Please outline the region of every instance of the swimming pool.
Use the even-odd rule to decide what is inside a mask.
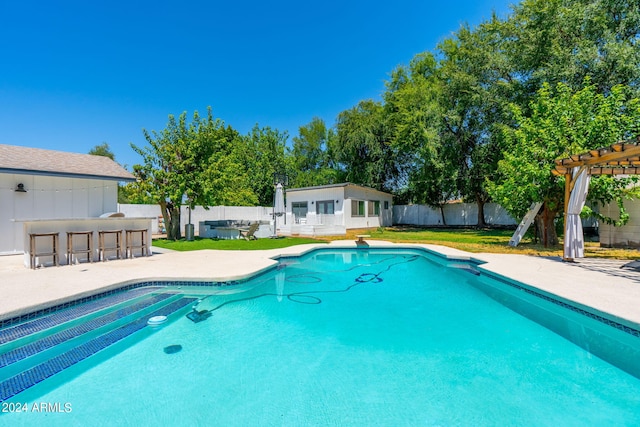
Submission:
[[[472,263],[451,261],[420,249],[322,250],[297,258],[281,258],[278,267],[241,283],[170,285],[151,283],[104,297],[116,299],[105,306],[100,298],[50,314],[71,313],[65,324],[15,338],[2,344],[0,380],[6,389],[9,379],[36,368],[61,371],[5,400],[7,413],[0,415],[0,424],[25,425],[109,424],[117,419],[120,425],[147,424],[152,420],[174,425],[490,425],[519,424],[544,425],[632,425],[640,423],[640,382],[635,371],[640,350],[639,332],[532,290],[526,286],[486,274]],[[144,320],[165,311],[169,322],[157,327],[145,326]],[[619,368],[593,355],[605,356]],[[88,337],[76,337],[82,330]],[[36,348],[27,347],[43,340]],[[46,364],[53,357],[59,362]]]

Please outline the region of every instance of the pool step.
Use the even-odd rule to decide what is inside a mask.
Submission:
[[[0,329],[0,348],[4,343],[14,342],[18,339],[23,337],[32,336],[40,332],[50,333],[52,329],[59,327],[63,327],[66,323],[102,310],[109,310],[118,304],[124,304],[135,299],[140,298],[162,289],[158,287],[142,287],[112,294],[108,296],[71,307],[53,312],[47,315],[39,316],[31,320],[25,321],[15,325]]]
[[[0,402],[4,401],[55,374],[75,364],[142,329],[148,327],[147,322],[151,316],[167,316],[194,302],[198,298],[188,297],[172,293],[164,293],[155,295],[148,295],[141,300],[135,299],[125,306],[119,305],[106,313],[85,316],[81,322],[74,322],[73,326],[45,337],[28,340],[26,344],[9,350],[0,354]]]
[[[11,349],[0,348],[0,376],[5,373],[3,368],[24,360],[31,366],[34,362],[28,359],[34,356],[46,357],[53,352],[58,353],[74,346],[79,342],[98,335],[122,325],[136,318],[143,316],[156,309],[158,305],[164,305],[180,297],[170,292],[165,294],[149,295],[141,300],[135,299],[125,306],[114,306],[110,311],[83,317],[73,322],[66,328],[42,337],[23,337],[16,341],[20,345],[12,345]]]

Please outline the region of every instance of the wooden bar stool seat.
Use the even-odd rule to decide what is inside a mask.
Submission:
[[[77,255],[82,254],[86,254],[88,262],[93,263],[93,231],[67,231],[67,261],[68,265],[72,265],[73,261],[72,257],[76,254],[76,261],[77,259]],[[86,240],[86,245],[83,247],[78,249],[74,249],[73,244],[73,236],[85,236]]]
[[[36,258],[44,256],[52,256],[54,265],[59,266],[59,232],[51,232],[47,233],[29,233],[29,244],[30,264],[30,268],[33,269],[37,268],[36,262]],[[37,238],[44,238],[46,237],[52,239],[52,244],[51,249],[43,252],[37,252]]]
[[[147,229],[126,229],[126,257],[134,258],[134,249],[141,249],[141,256],[149,256],[149,248],[147,242]],[[140,244],[135,244],[135,236],[139,233],[141,241]]]
[[[99,239],[99,257],[103,262],[106,261],[105,253],[111,251],[116,251],[116,259],[122,259],[122,230],[102,230],[98,231]],[[109,247],[105,246],[105,236],[114,234],[115,238],[115,246],[111,246]]]

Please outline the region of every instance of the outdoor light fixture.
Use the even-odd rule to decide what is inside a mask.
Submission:
[[[16,188],[15,191],[16,192],[20,192],[25,193],[28,191],[24,188],[24,184],[23,183],[19,183]]]

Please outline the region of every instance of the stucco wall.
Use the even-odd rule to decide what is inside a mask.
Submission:
[[[345,225],[344,214],[345,205],[344,200],[344,187],[330,187],[324,188],[301,191],[294,191],[286,192],[286,219],[287,223],[293,223],[294,221],[292,214],[292,203],[297,202],[308,202],[307,206],[308,210],[306,220],[307,224]],[[326,215],[320,216],[316,214],[316,203],[319,201],[327,201],[334,200],[334,215]]]
[[[293,223],[291,203],[308,201],[307,224],[341,225],[348,229],[353,228],[365,228],[392,225],[392,195],[375,190],[357,186],[351,185],[301,190],[287,192],[287,219],[288,223]],[[316,213],[317,201],[334,200],[334,215],[323,215],[321,219]],[[360,200],[365,201],[365,215],[360,217],[352,217],[351,200]],[[368,204],[374,201],[380,201],[380,215],[370,215]],[[384,209],[384,201],[388,202],[388,209]]]
[[[366,201],[365,206],[365,217],[353,217],[351,210],[351,203],[346,203],[345,215],[349,224],[348,228],[363,228],[383,226],[391,226],[393,223],[393,206],[392,202],[393,198],[391,194],[384,193],[373,189],[353,186],[348,186],[346,189],[346,198],[350,200],[362,200]],[[369,202],[380,201],[380,214],[369,216]],[[386,210],[384,201],[388,202],[388,207]]]

